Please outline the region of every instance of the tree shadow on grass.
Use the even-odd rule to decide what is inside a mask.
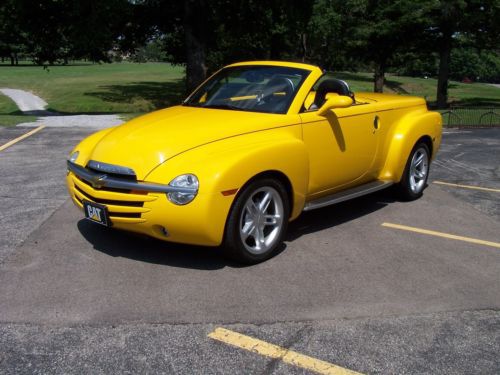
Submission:
[[[26,115],[26,113],[19,110],[14,110],[16,111],[7,112],[3,112],[5,113],[0,112],[0,115],[17,116],[22,116]]]
[[[29,113],[23,112],[18,110],[16,111],[6,112],[4,113],[0,112],[0,126],[14,126],[21,123],[26,123],[35,122],[37,118]]]
[[[132,103],[136,101],[144,100],[149,102],[153,105],[154,109],[159,109],[174,105],[180,104],[185,97],[185,84],[183,79],[164,82],[148,81],[134,82],[122,85],[112,85],[98,86],[103,91],[87,92],[85,95],[96,97],[106,102],[117,103]]]
[[[365,76],[358,73],[338,72],[340,73],[335,73],[335,76],[340,79],[344,80],[349,83],[350,82],[363,82],[373,84],[373,76],[371,75]],[[395,92],[399,94],[411,94],[401,86],[404,85],[400,82],[388,80],[386,78],[384,85]]]
[[[404,95],[410,94],[407,90],[402,87],[403,84],[400,82],[395,81],[385,80],[384,85],[385,86],[389,88],[395,92],[399,94],[406,94]]]
[[[371,76],[362,76],[358,73],[340,72],[339,73],[335,73],[335,76],[339,79],[346,80],[349,84],[349,81],[374,83],[373,82],[373,77]]]

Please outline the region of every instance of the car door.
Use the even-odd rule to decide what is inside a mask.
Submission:
[[[316,111],[306,112],[301,114],[304,142],[309,153],[310,170],[309,183],[309,197],[320,196],[334,190],[337,190],[372,180],[376,178],[373,166],[376,157],[378,145],[377,134],[378,120],[375,112],[370,112],[370,104],[359,104],[346,108],[331,109],[326,116],[319,116]]]

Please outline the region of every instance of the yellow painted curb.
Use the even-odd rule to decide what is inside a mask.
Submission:
[[[500,192],[500,189],[488,188],[476,186],[467,185],[457,184],[439,181],[433,181],[434,184],[449,186],[453,187],[457,187],[461,188],[478,190],[494,192]]]
[[[382,226],[402,230],[408,231],[440,237],[450,239],[462,241],[477,244],[500,248],[500,243],[488,241],[467,237],[450,234],[424,229],[395,224],[389,223],[383,223]]]
[[[239,348],[243,349],[268,357],[281,360],[286,363],[312,371],[320,374],[335,375],[360,375],[360,373],[320,360],[283,348],[279,346],[232,331],[222,328],[216,328],[213,332],[209,333],[208,337]]]
[[[10,141],[1,146],[0,147],[0,151],[2,151],[13,145],[26,138],[36,133],[45,128],[45,127],[46,126],[42,125],[21,136]]]

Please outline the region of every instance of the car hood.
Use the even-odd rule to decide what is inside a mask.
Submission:
[[[91,160],[128,167],[134,170],[139,180],[143,180],[152,169],[171,158],[181,153],[208,143],[243,134],[288,125],[299,121],[294,116],[227,110],[201,108],[182,106],[175,106],[139,117],[113,129],[102,138],[95,146],[90,156]]]

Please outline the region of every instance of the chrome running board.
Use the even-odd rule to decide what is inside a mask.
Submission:
[[[348,200],[352,199],[372,193],[386,188],[392,185],[394,183],[391,181],[386,181],[378,180],[369,183],[335,193],[306,203],[304,207],[303,211],[308,211],[339,203]]]

